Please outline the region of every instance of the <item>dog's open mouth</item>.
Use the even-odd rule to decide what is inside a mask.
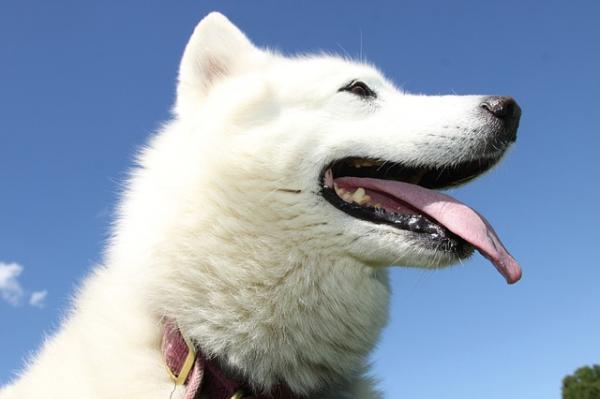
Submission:
[[[378,224],[385,224],[413,233],[436,250],[451,252],[461,259],[470,253],[474,247],[492,262],[510,284],[519,280],[521,276],[520,267],[504,247],[491,226],[484,218],[471,208],[448,196],[431,190],[431,188],[441,189],[461,184],[476,177],[490,168],[497,161],[491,158],[462,163],[451,168],[413,167],[368,158],[352,157],[334,162],[322,171],[322,196],[337,208],[353,217]]]

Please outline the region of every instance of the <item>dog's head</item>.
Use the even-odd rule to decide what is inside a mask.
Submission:
[[[253,236],[253,244],[269,249],[301,251],[310,256],[350,257],[372,267],[395,264],[428,267],[448,265],[469,256],[475,247],[493,262],[510,283],[519,280],[521,270],[504,248],[487,222],[469,207],[433,190],[460,185],[477,177],[495,165],[515,139],[521,111],[513,98],[491,96],[429,96],[409,94],[398,89],[372,66],[329,55],[288,57],[257,48],[222,15],[213,13],[200,22],[187,46],[181,63],[175,109],[176,123],[185,125],[190,137],[187,167],[201,170],[199,185],[210,188],[210,192],[190,194],[188,207],[207,207],[212,202],[219,210],[221,220],[213,222],[230,237]]]

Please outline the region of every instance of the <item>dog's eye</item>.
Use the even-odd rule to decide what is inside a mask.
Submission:
[[[346,91],[354,94],[362,98],[372,98],[376,97],[376,93],[371,89],[363,82],[359,81],[353,81],[345,86],[339,89],[339,91]]]

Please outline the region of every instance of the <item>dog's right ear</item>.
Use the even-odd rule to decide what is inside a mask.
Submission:
[[[198,106],[202,99],[216,83],[225,78],[252,65],[262,52],[252,44],[240,30],[223,15],[217,12],[212,12],[200,21],[196,27],[184,51],[179,70],[177,93],[177,98],[175,106],[175,112],[180,115],[185,112]]]

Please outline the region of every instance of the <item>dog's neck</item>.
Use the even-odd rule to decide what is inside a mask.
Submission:
[[[285,384],[297,393],[308,394],[343,384],[360,373],[387,319],[388,290],[386,270],[378,270],[356,263],[337,261],[326,263],[305,256],[303,263],[265,266],[252,264],[252,260],[227,272],[227,265],[209,266],[190,270],[186,280],[190,285],[194,281],[204,281],[203,287],[194,286],[177,290],[177,299],[165,292],[162,296],[163,313],[175,318],[184,333],[209,356],[216,356],[224,369],[234,377],[247,381],[257,390],[268,390],[276,384]]]
[[[122,219],[109,252],[109,264],[123,265],[145,288],[145,303],[157,316],[175,319],[183,331],[208,356],[216,356],[226,371],[266,391],[276,384],[285,384],[297,393],[315,392],[330,385],[342,384],[359,374],[387,319],[389,294],[386,270],[367,266],[346,253],[348,243],[328,233],[319,235],[308,226],[325,224],[319,213],[306,212],[305,203],[313,197],[300,199],[293,194],[274,195],[281,179],[258,183],[249,175],[235,176],[236,185],[223,185],[221,181],[232,168],[203,170],[203,177],[189,178],[189,160],[167,164],[153,160],[154,153],[150,150],[146,155],[147,167],[130,183],[137,195],[126,197],[121,210],[130,216]],[[156,182],[148,176],[164,176],[165,181]],[[164,140],[177,139],[181,136],[164,136]],[[131,248],[130,242],[140,242],[139,247]],[[184,155],[176,153],[172,159],[180,159]],[[237,168],[236,173],[243,173],[245,168]],[[262,174],[251,170],[253,176]]]

